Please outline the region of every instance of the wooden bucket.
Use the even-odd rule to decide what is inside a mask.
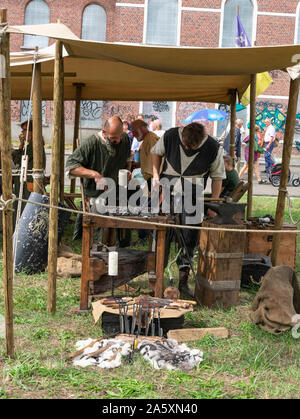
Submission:
[[[246,236],[245,232],[235,232],[221,231],[225,228],[238,229],[244,229],[244,225],[218,225],[204,221],[202,227],[218,227],[219,231],[202,230],[200,236],[198,266],[195,289],[195,296],[199,303],[207,307],[218,306],[225,308],[229,308],[237,304],[239,296],[241,279],[242,266]]]

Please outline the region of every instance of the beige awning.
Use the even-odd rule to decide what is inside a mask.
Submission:
[[[24,33],[51,37],[62,41],[67,53],[64,58],[65,73],[76,73],[65,78],[65,100],[75,100],[75,89],[72,83],[85,83],[82,93],[82,100],[122,100],[195,101],[230,104],[230,91],[236,89],[241,98],[250,83],[250,75],[277,69],[285,69],[293,65],[293,57],[300,52],[300,45],[242,48],[199,48],[148,46],[139,46],[128,44],[106,43],[80,40],[62,24],[45,25],[21,26],[8,28],[11,33]],[[11,85],[13,99],[28,99],[30,92],[31,78],[16,76],[16,73],[27,73],[31,71],[30,53],[11,53],[11,70],[13,74]],[[54,66],[54,50],[52,46],[52,59],[48,51],[41,50],[42,73],[52,73]],[[53,99],[53,77],[43,77],[42,87],[44,100]],[[24,60],[22,64],[21,54],[24,54]]]

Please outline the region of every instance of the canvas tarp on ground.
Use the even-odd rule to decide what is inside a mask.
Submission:
[[[82,100],[114,100],[135,101],[139,100],[176,101],[191,101],[229,104],[231,100],[231,90],[236,89],[240,98],[250,83],[251,74],[287,68],[294,65],[293,58],[296,54],[300,54],[300,45],[241,48],[203,48],[148,46],[140,46],[128,44],[106,43],[80,40],[67,28],[61,24],[21,26],[9,27],[8,32],[48,36],[62,41],[67,53],[64,58],[64,72],[76,73],[76,77],[66,77],[64,88],[65,100],[75,100],[76,93],[73,83],[85,83],[82,93]],[[30,93],[31,77],[13,77],[11,81],[12,99],[28,99]],[[30,53],[11,53],[12,73],[30,72],[32,68],[32,61],[28,60]],[[43,77],[42,88],[43,100],[53,99],[53,77]],[[53,57],[46,57],[47,53],[41,50],[42,72],[53,72],[54,64],[54,50],[52,46]]]

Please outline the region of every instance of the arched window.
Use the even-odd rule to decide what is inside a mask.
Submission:
[[[221,45],[223,47],[234,47],[236,40],[236,24],[237,8],[239,8],[239,15],[249,40],[252,45],[255,40],[256,39],[252,39],[253,25],[253,20],[254,6],[252,0],[243,0],[242,2],[239,0],[227,0],[224,6],[223,23],[223,27]]]
[[[82,39],[86,40],[90,40],[102,42],[105,42],[106,38],[106,13],[103,7],[96,4],[89,4],[84,10],[82,18]]]
[[[178,0],[148,0],[147,9],[147,16],[145,40],[145,44],[164,45],[176,45],[177,41],[178,21]]]
[[[27,5],[25,11],[25,15],[24,24],[27,25],[48,24],[50,21],[50,12],[48,4],[43,0],[31,0]],[[23,47],[32,49],[36,46],[43,48],[48,46],[48,37],[29,35],[24,35],[24,43]]]
[[[82,19],[82,34],[81,39],[86,40],[105,42],[106,40],[106,13],[104,8],[99,5],[95,4],[91,4],[84,8]],[[102,108],[103,104],[102,101],[81,101],[81,126],[88,128],[100,128],[101,121],[102,117]]]

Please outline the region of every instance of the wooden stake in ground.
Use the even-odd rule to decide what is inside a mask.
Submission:
[[[43,194],[44,189],[43,174],[44,166],[43,168],[44,158],[44,147],[42,135],[42,103],[41,80],[41,64],[37,63],[35,66],[35,70],[32,101],[33,125],[33,170],[33,174],[37,176],[33,180],[33,189],[35,193]],[[38,49],[36,46],[36,53]]]
[[[76,89],[75,113],[74,124],[73,145],[73,153],[77,147],[77,141],[79,137],[80,114],[80,107],[81,99],[82,89],[85,85],[82,83],[73,83],[73,85]],[[70,190],[70,194],[75,192],[76,182],[76,178],[71,180]]]
[[[62,123],[62,109],[63,81],[62,48],[62,44],[60,41],[56,41],[54,81],[54,94],[53,98],[54,106],[53,131],[51,166],[50,197],[50,205],[54,206],[58,206],[58,191],[60,168],[60,148],[62,132],[61,121]],[[58,210],[55,208],[50,208],[49,221],[48,261],[48,288],[47,311],[50,314],[54,314],[56,310],[56,288],[57,266],[58,234]]]
[[[285,202],[287,191],[288,176],[290,165],[290,161],[293,143],[297,109],[298,99],[300,84],[300,78],[295,80],[291,80],[290,84],[289,99],[285,129],[283,149],[279,191],[278,196],[274,229],[277,230],[281,230],[282,228],[284,216]],[[280,233],[274,234],[272,246],[272,265],[276,267],[280,241]]]
[[[12,169],[11,146],[11,98],[10,75],[10,63],[9,59],[10,45],[10,39],[9,34],[3,31],[4,25],[7,21],[7,13],[6,9],[1,9],[0,14],[0,50],[1,58],[4,57],[3,61],[0,63],[1,67],[0,90],[0,130],[1,152],[2,182],[2,200],[7,203],[12,199]],[[12,242],[13,228],[12,205],[4,205],[2,209],[3,223],[3,272],[4,294],[5,316],[6,338],[6,351],[8,356],[14,357],[14,341],[13,318],[13,246]]]
[[[230,125],[231,123],[230,130],[230,145],[229,152],[235,163],[235,136],[236,116],[236,92],[234,89],[231,94],[231,118]]]
[[[255,132],[256,108],[255,104],[256,102],[256,74],[251,75],[251,79],[250,102],[250,131],[249,142],[248,147],[249,145],[248,166],[248,180],[249,186],[247,198],[247,219],[251,217],[252,211],[252,207],[253,185],[253,174],[254,154]]]

